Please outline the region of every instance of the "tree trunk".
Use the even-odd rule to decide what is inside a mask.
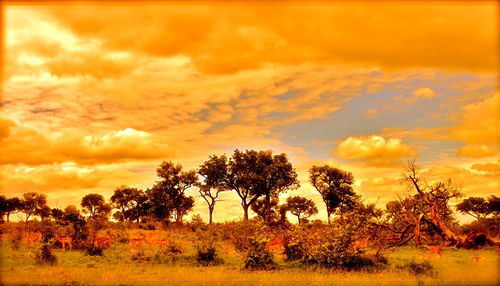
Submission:
[[[6,221],[9,222],[10,212],[7,212],[6,217]]]
[[[244,202],[242,202],[242,206],[244,211],[244,221],[248,221],[249,220],[248,211],[249,205]]]
[[[209,224],[212,224],[213,216],[214,206],[212,205],[210,206],[209,207]]]
[[[299,226],[301,224],[301,220],[300,215],[297,215],[298,221]]]
[[[270,195],[268,194],[266,194],[266,217],[265,221],[268,226],[271,222],[271,204]]]

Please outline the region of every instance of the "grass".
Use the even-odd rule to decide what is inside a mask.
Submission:
[[[11,250],[9,243],[3,242],[1,248],[1,285],[37,284],[68,285],[236,285],[499,285],[500,281],[498,274],[499,257],[496,249],[487,249],[471,251],[448,249],[444,251],[442,257],[429,259],[422,255],[423,251],[410,247],[399,248],[387,254],[390,265],[388,269],[376,273],[358,272],[342,272],[319,269],[307,268],[298,263],[286,263],[278,256],[278,262],[281,266],[280,270],[251,272],[242,270],[242,257],[236,253],[221,255],[226,263],[220,266],[208,267],[196,266],[194,249],[184,245],[185,251],[177,261],[163,264],[148,262],[131,261],[127,244],[117,244],[106,250],[103,257],[94,257],[86,256],[80,251],[67,251],[53,250],[58,258],[58,264],[54,266],[36,266],[32,249],[23,246],[18,250]],[[428,259],[437,273],[435,276],[415,276],[404,270],[398,270],[397,266],[413,261],[421,262]]]

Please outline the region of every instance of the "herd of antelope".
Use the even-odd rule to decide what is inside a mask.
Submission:
[[[131,238],[129,244],[130,248],[137,248],[142,249],[143,245],[147,245],[150,247],[154,246],[158,246],[160,250],[164,249],[166,247],[170,244],[170,240],[167,238],[163,238],[155,237],[150,235],[148,236],[143,236]],[[64,251],[68,248],[71,250],[73,249],[73,241],[72,237],[68,236],[62,237],[56,234],[55,239],[61,244],[61,250]],[[112,239],[109,237],[96,237],[91,240],[93,245],[104,248],[111,248]],[[26,236],[26,240],[29,245],[38,243],[42,238],[42,234],[38,232],[34,233],[28,234]]]
[[[146,236],[142,235],[138,237],[129,238],[129,249],[142,250],[144,245],[150,247],[157,246],[161,251],[171,244],[170,239],[166,238],[155,237],[151,235]],[[441,258],[442,254],[443,246],[432,246],[422,245],[419,247],[428,250],[421,255],[426,259]],[[284,245],[281,236],[277,236],[267,244],[267,249],[272,252],[284,253]],[[69,236],[62,237],[56,234],[55,238],[61,245],[61,250],[65,251],[67,246],[71,251],[73,248],[73,239]],[[91,241],[94,246],[110,248],[112,239],[108,237],[96,237]],[[34,244],[38,242],[42,239],[42,234],[39,232],[26,235],[26,240],[28,244]],[[357,249],[369,249],[369,242],[366,238],[365,240],[357,240],[353,242],[353,247]],[[475,262],[484,262],[484,257],[476,255],[471,259]],[[229,246],[225,243],[224,248],[224,253],[229,254],[231,250]]]

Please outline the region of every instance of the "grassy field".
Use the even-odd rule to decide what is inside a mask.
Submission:
[[[280,266],[280,270],[268,271],[242,271],[241,257],[237,252],[225,253],[222,256],[225,262],[222,266],[204,267],[196,265],[194,248],[184,247],[185,251],[176,261],[167,263],[154,260],[146,262],[132,259],[127,244],[117,244],[106,250],[103,256],[86,256],[80,251],[67,251],[53,250],[59,260],[56,266],[38,266],[35,262],[33,250],[23,244],[18,250],[12,250],[10,244],[5,242],[2,246],[1,259],[1,281],[3,285],[36,284],[79,285],[236,285],[499,285],[499,257],[496,249],[487,249],[471,251],[448,249],[444,251],[441,258],[427,258],[422,251],[411,247],[404,247],[388,253],[389,267],[385,270],[374,272],[343,272],[305,267],[299,263],[286,263],[279,255],[275,257]],[[397,265],[403,265],[411,261],[421,262],[427,260],[434,266],[435,275],[412,275],[405,269],[398,269]]]

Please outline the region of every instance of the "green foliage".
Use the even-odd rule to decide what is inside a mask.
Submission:
[[[352,173],[327,165],[322,166],[313,166],[310,170],[310,182],[313,186],[321,195],[326,206],[328,219],[329,219],[331,214],[336,210],[342,208],[349,208],[355,204],[357,197],[353,189],[354,178]]]
[[[308,236],[307,232],[301,227],[295,227],[285,234],[283,238],[284,252],[287,261],[301,260],[305,258],[308,252]]]
[[[35,254],[35,259],[38,265],[45,265],[47,264],[50,265],[55,265],[57,262],[57,256],[53,255],[50,249],[51,243],[42,243],[40,247]]]
[[[295,197],[291,197],[287,198],[286,208],[289,211],[298,218],[298,222],[300,225],[301,221],[301,218],[307,218],[313,215],[318,213],[318,209],[317,209],[315,204],[312,200],[306,199],[308,198],[297,196],[293,196]]]
[[[268,250],[267,245],[269,240],[263,238],[253,237],[249,239],[250,247],[244,258],[244,269],[249,270],[272,270],[277,269],[278,265],[274,262],[273,258],[273,254]]]

